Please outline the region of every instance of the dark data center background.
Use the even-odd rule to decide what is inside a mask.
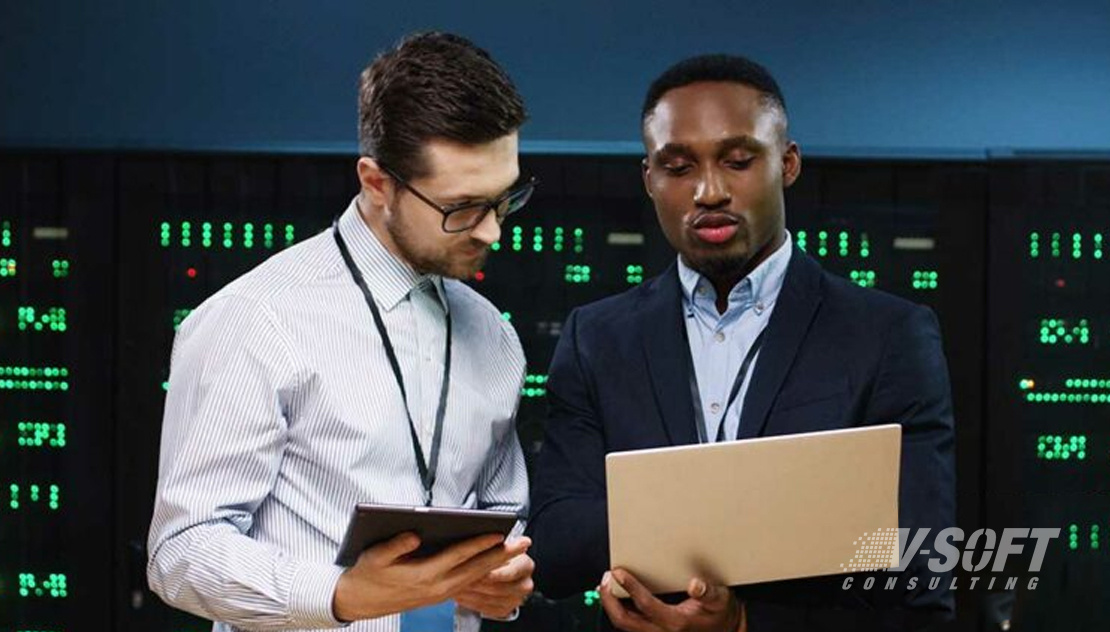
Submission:
[[[144,547],[155,487],[162,406],[174,327],[206,297],[271,254],[326,227],[356,191],[352,158],[343,156],[10,152],[0,155],[0,494],[0,632],[102,630],[184,632],[207,630],[208,623],[168,608],[146,589]],[[1105,630],[1100,612],[1110,592],[1110,476],[1110,250],[1110,163],[1011,159],[966,162],[848,160],[808,159],[801,180],[788,192],[787,217],[795,241],[828,269],[855,281],[929,305],[939,313],[951,372],[957,422],[959,524],[967,532],[981,527],[1060,526],[1063,536],[1052,544],[1037,591],[1018,590],[1014,630]],[[529,360],[518,423],[529,463],[541,444],[546,370],[564,318],[572,307],[628,288],[663,270],[673,259],[641,187],[638,156],[526,156],[521,166],[543,182],[531,206],[508,224],[485,270],[473,282],[516,327]],[[504,630],[592,630],[600,613],[597,603],[581,597],[554,604],[536,596],[516,624],[487,626]],[[960,620],[952,629],[985,631],[987,590],[959,590]]]

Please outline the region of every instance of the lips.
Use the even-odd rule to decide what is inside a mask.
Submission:
[[[696,217],[689,225],[698,239],[706,243],[717,244],[729,241],[738,231],[739,219],[727,213],[705,213]]]

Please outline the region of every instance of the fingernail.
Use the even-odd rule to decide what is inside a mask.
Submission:
[[[623,571],[617,570],[612,573],[613,580],[617,582],[623,589],[625,580],[624,576]]]
[[[611,580],[611,572],[606,571],[603,576],[601,583],[601,587],[608,588],[609,584]]]
[[[705,595],[708,587],[704,581],[699,579],[695,581],[694,589],[695,597],[701,597]]]

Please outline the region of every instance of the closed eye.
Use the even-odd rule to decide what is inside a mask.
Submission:
[[[756,158],[754,156],[743,160],[730,160],[726,161],[726,165],[731,169],[740,170],[744,170],[750,167]]]

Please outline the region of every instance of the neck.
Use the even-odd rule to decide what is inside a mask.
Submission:
[[[716,307],[719,314],[724,314],[727,308],[730,294],[733,288],[781,247],[785,241],[785,231],[780,231],[776,236],[761,248],[751,257],[746,260],[737,269],[717,271],[711,274],[704,274],[714,287],[716,295]]]
[[[388,229],[385,225],[384,214],[384,209],[373,205],[370,201],[368,196],[360,193],[356,201],[357,210],[364,224],[368,227],[378,240],[396,259],[409,266],[413,267],[403,254],[400,249],[392,238]]]

